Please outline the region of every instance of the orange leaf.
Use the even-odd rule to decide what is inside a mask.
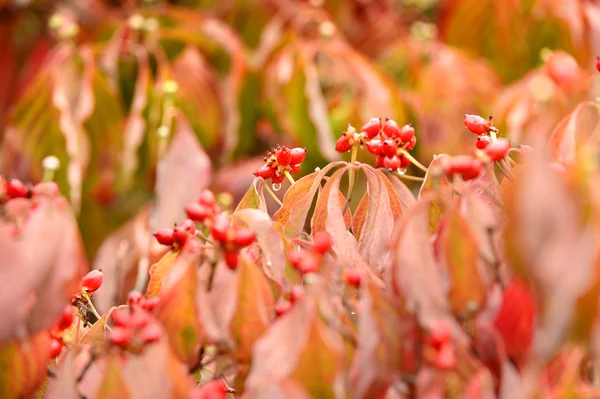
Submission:
[[[148,285],[146,291],[146,297],[152,297],[157,296],[160,292],[162,284],[163,279],[172,268],[177,258],[178,253],[171,251],[166,253],[161,260],[150,267],[149,272],[149,280]]]
[[[109,355],[106,361],[102,381],[95,397],[97,399],[107,399],[118,398],[127,399],[131,398],[126,382],[121,371],[121,366],[117,355]]]
[[[49,336],[47,332],[43,331],[34,336],[30,337],[26,342],[15,340],[0,342],[0,369],[4,370],[0,375],[0,397],[5,398],[15,398],[26,397],[35,391],[46,375],[46,367],[49,357]]]
[[[173,280],[169,286],[162,285],[161,299],[156,316],[162,323],[167,333],[171,345],[175,353],[182,361],[191,366],[197,362],[198,348],[202,334],[202,329],[198,317],[198,311],[196,302],[197,280],[196,262],[191,262],[187,259],[180,257],[173,268],[169,276]]]

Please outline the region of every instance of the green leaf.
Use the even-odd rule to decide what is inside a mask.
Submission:
[[[102,381],[99,385],[100,387],[97,392],[95,398],[98,399],[103,399],[120,398],[127,399],[132,398],[121,370],[121,363],[117,355],[113,355],[109,355],[106,361]]]

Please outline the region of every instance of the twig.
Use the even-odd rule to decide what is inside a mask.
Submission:
[[[413,181],[422,182],[425,180],[424,178],[415,176],[400,174],[402,173],[396,173],[395,175],[402,179]]]
[[[94,315],[99,321],[101,318],[100,314],[98,313],[93,304],[90,297],[84,292],[82,292],[82,295],[87,302],[88,308]]]
[[[285,170],[284,173],[285,176],[292,185],[295,184],[295,180],[294,179],[291,175],[288,170]]]
[[[273,199],[280,207],[284,205],[283,204],[271,189],[266,183],[264,186],[269,194]]]
[[[428,168],[423,165],[411,155],[408,151],[404,149],[400,149],[400,150],[404,156],[410,160],[412,164],[413,164],[426,173],[427,173],[428,169]]]

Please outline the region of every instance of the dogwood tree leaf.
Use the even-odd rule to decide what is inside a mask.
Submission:
[[[350,374],[350,379],[353,390],[353,397],[360,398],[376,398],[384,394],[387,390],[399,377],[402,372],[405,348],[404,343],[409,340],[410,325],[403,320],[399,307],[386,297],[384,291],[370,281],[361,294],[361,303],[358,311],[359,317],[358,349],[354,358]]]
[[[257,342],[254,347],[253,362],[245,387],[250,391],[268,383],[275,383],[289,378],[297,382],[313,397],[331,398],[335,397],[334,386],[339,383],[340,369],[343,359],[343,345],[340,335],[327,325],[319,313],[317,301],[312,292],[307,292],[307,296],[300,301],[295,303],[291,311],[273,325]],[[274,345],[278,342],[286,342],[286,345]]]
[[[312,232],[325,231],[326,229],[326,223],[328,219],[328,212],[329,208],[328,206],[330,197],[334,196],[338,197],[340,211],[344,206],[346,199],[339,189],[339,180],[338,183],[338,189],[332,192],[331,189],[332,185],[329,180],[325,185],[320,193],[319,193],[311,222],[311,228]],[[351,224],[351,219],[352,215],[349,207],[343,215],[344,224],[348,229]],[[330,178],[332,179],[336,178],[338,181],[344,173],[337,173],[339,170]]]
[[[161,299],[157,310],[156,317],[163,325],[174,352],[182,362],[192,366],[198,361],[198,349],[203,333],[198,316],[198,312],[196,300],[197,290],[197,273],[196,256],[189,253],[183,253],[177,259],[171,270],[163,281],[160,294]]]
[[[257,209],[267,214],[267,211],[266,203],[263,191],[263,187],[265,183],[264,178],[256,177],[248,190],[237,206],[232,216],[232,225],[239,227],[243,226],[243,222],[239,218],[237,214],[240,211],[244,209]]]
[[[429,214],[430,230],[432,232],[436,230],[440,220],[447,206],[445,199],[445,197],[451,195],[449,187],[450,182],[442,170],[442,167],[444,160],[447,156],[446,154],[440,154],[433,159],[429,166],[418,196],[420,198],[424,196],[428,193],[436,193],[434,194],[429,194],[431,197],[429,202],[430,208]]]
[[[103,315],[100,319],[95,322],[80,340],[79,342],[83,344],[90,344],[99,351],[101,351],[104,349],[106,338],[107,321],[110,319],[112,312],[115,308],[111,308],[110,310]]]
[[[132,398],[128,387],[121,370],[122,366],[116,354],[114,355],[109,355],[106,361],[103,378],[95,397],[98,399],[105,399],[117,397],[127,399]]]
[[[273,316],[273,311],[275,300],[273,293],[268,281],[260,268],[256,265],[243,260],[237,270],[237,308],[230,325],[231,335],[235,344],[236,359],[244,365],[249,366],[252,360],[253,345],[265,332],[271,323]],[[235,379],[244,380],[243,375],[238,375]]]
[[[438,233],[438,238],[440,245],[440,260],[447,270],[450,286],[448,296],[450,307],[453,313],[459,317],[471,316],[483,308],[486,299],[487,285],[483,267],[480,263],[479,246],[471,227],[455,208],[451,208],[446,214],[441,229]]]
[[[18,236],[11,234],[11,225],[0,222],[0,251],[3,255],[0,261],[0,306],[3,316],[0,322],[0,340],[7,339],[48,328],[56,322],[71,297],[79,289],[79,281],[85,268],[85,261],[83,250],[74,215],[65,198],[59,197],[54,199],[41,197],[37,202],[37,207],[30,211]]]
[[[178,114],[176,118],[176,128],[173,139],[169,146],[164,157],[159,163],[157,173],[156,192],[155,215],[151,218],[150,229],[164,228],[180,222],[186,218],[184,207],[197,199],[202,189],[207,188],[210,184],[212,168],[209,159],[194,134],[188,122],[182,115]]]
[[[41,332],[23,341],[15,340],[8,340],[0,343],[0,365],[5,372],[0,377],[0,396],[4,398],[15,398],[26,397],[35,392],[39,385],[43,380],[46,374],[46,365],[49,358],[49,336],[47,332]]]
[[[148,285],[146,289],[146,297],[154,297],[159,295],[161,291],[162,282],[165,277],[173,267],[177,259],[178,253],[173,251],[169,251],[159,261],[151,266],[149,270],[149,280]]]

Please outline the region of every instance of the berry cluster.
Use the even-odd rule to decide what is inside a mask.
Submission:
[[[284,146],[278,146],[268,152],[266,157],[264,157],[265,164],[255,171],[254,176],[261,177],[266,180],[270,178],[273,184],[279,184],[284,180],[286,173],[295,173],[299,171],[302,163],[306,156],[306,148],[294,148],[290,149]]]
[[[176,249],[181,249],[188,243],[189,239],[196,234],[196,226],[193,220],[187,219],[176,225],[171,229],[167,228],[157,230],[153,234],[159,244],[172,247]]]
[[[112,318],[115,326],[110,332],[109,341],[114,346],[132,353],[140,353],[143,349],[145,345],[159,341],[163,333],[162,329],[159,324],[153,317],[151,313],[159,303],[159,297],[146,298],[140,293],[134,292],[129,295],[128,300],[129,309],[119,308],[115,309],[112,314]]]
[[[59,186],[54,182],[47,182],[39,183],[34,186],[28,185],[17,179],[6,180],[4,177],[0,176],[0,205],[10,200],[17,198],[31,198],[40,195],[57,196],[60,192]]]
[[[280,317],[288,312],[292,309],[293,304],[300,300],[304,297],[305,291],[304,287],[301,285],[294,285],[290,290],[287,296],[287,300],[283,297],[278,301],[275,307],[275,313],[276,317]]]
[[[449,178],[458,175],[465,181],[471,180],[477,177],[481,173],[484,163],[503,161],[510,147],[510,142],[506,139],[500,138],[496,138],[497,129],[492,124],[492,115],[487,119],[477,115],[465,115],[464,124],[467,129],[478,136],[475,146],[475,156],[464,155],[460,155],[453,157],[446,162],[443,167],[444,172]]]
[[[302,274],[315,273],[319,271],[323,256],[326,253],[330,250],[332,244],[331,237],[327,232],[318,232],[313,235],[313,240],[311,250],[300,249],[292,251],[288,255],[288,261],[294,268]]]
[[[191,220],[203,223],[209,223],[218,215],[222,212],[222,209],[218,206],[215,195],[209,190],[204,189],[200,194],[197,201],[188,205],[185,210],[188,217]]]
[[[348,152],[354,147],[359,146],[363,146],[372,154],[376,156],[376,166],[385,168],[391,171],[401,171],[407,169],[411,162],[408,152],[415,147],[417,140],[415,135],[415,131],[412,125],[405,125],[401,129],[394,120],[386,118],[383,124],[381,118],[372,118],[362,126],[359,132],[349,124],[347,129],[336,142],[336,150],[339,152]]]
[[[225,399],[230,390],[224,382],[223,380],[213,380],[201,386],[196,388],[192,393],[191,399]]]
[[[224,216],[220,216],[213,222],[210,232],[211,236],[219,243],[224,255],[224,259],[228,267],[233,270],[237,268],[239,261],[239,251],[244,248],[252,244],[256,238],[254,233],[249,228],[237,228],[231,225],[229,221]]]
[[[58,321],[54,327],[50,332],[50,357],[54,358],[58,356],[62,350],[64,346],[64,338],[63,340],[64,331],[71,327],[75,318],[74,313],[74,308],[70,305],[66,305]]]

